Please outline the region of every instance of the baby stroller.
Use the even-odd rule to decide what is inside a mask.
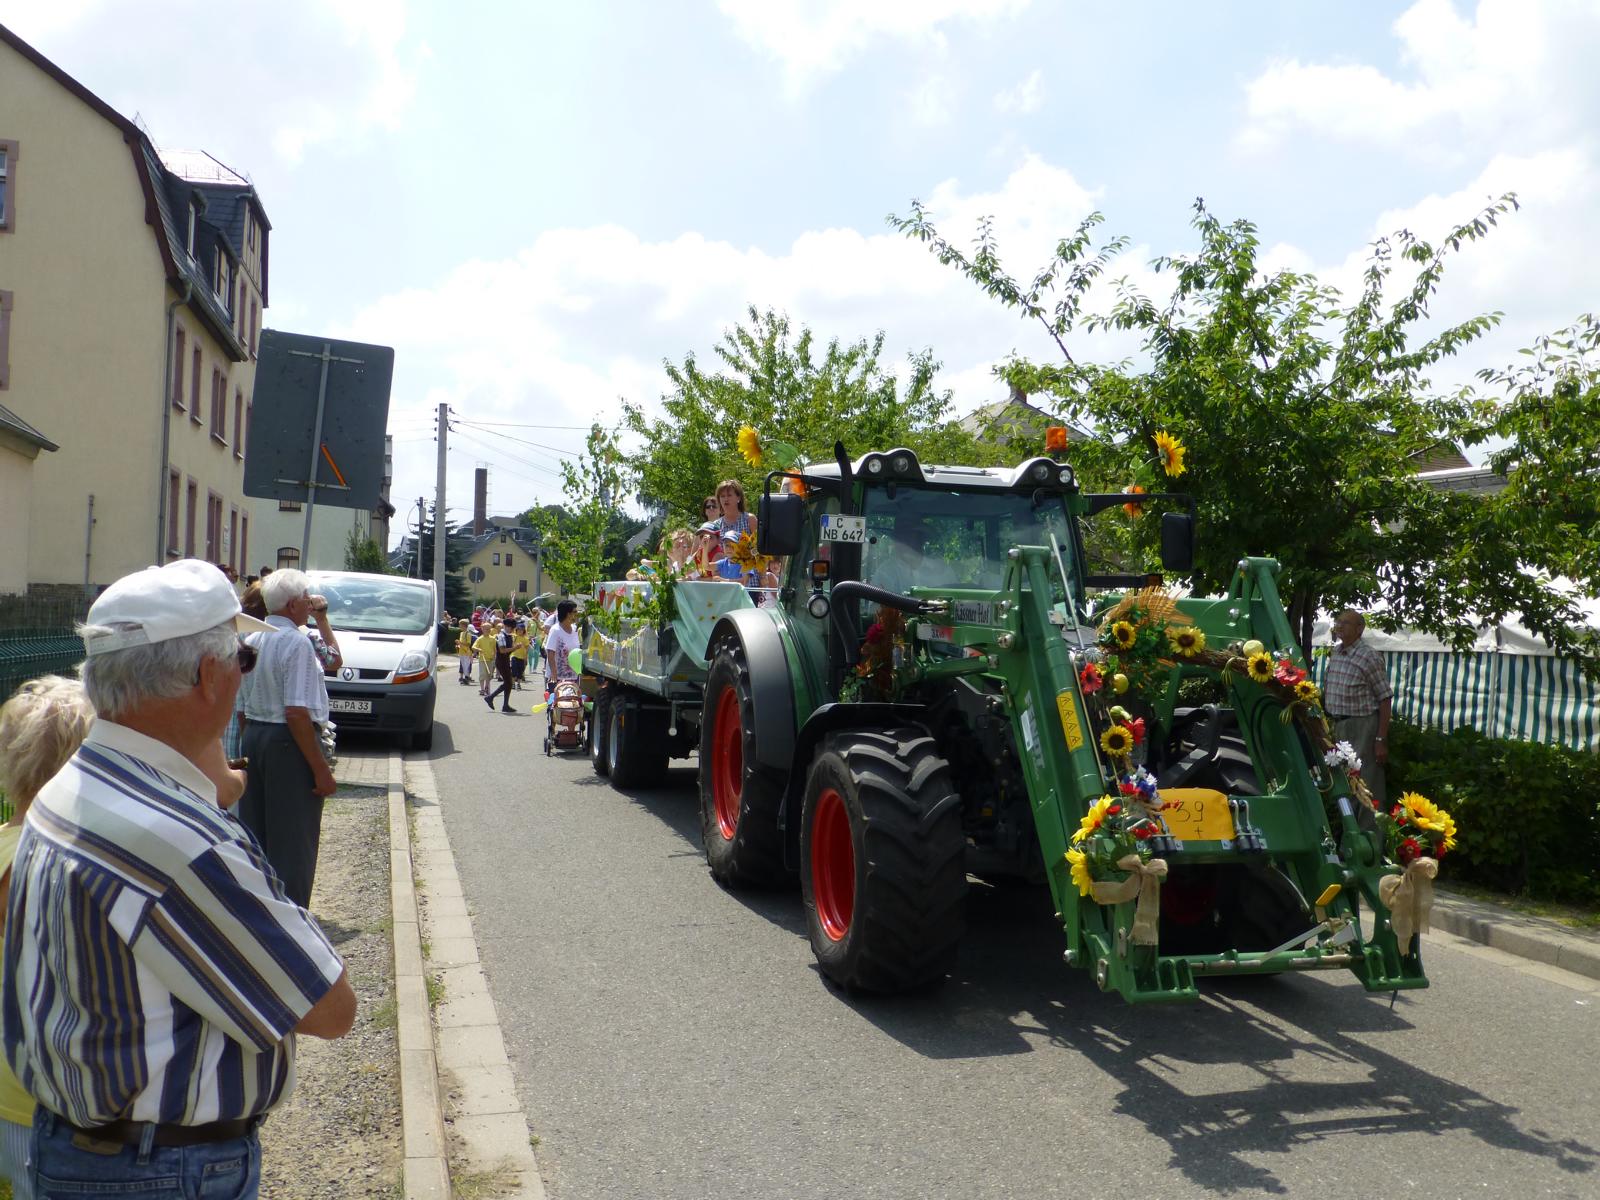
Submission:
[[[556,682],[547,704],[548,728],[544,743],[545,752],[548,757],[555,751],[585,750],[587,745],[588,704],[578,680],[564,679]]]

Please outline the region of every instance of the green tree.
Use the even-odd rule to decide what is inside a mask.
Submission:
[[[1476,623],[1516,612],[1561,650],[1577,651],[1572,609],[1536,577],[1573,565],[1549,539],[1530,547],[1518,541],[1526,507],[1437,491],[1414,476],[1418,458],[1441,445],[1479,439],[1496,426],[1496,408],[1467,389],[1449,393],[1434,387],[1427,373],[1492,328],[1500,314],[1482,314],[1424,335],[1421,331],[1451,255],[1484,236],[1517,202],[1506,194],[1432,244],[1405,229],[1374,243],[1353,302],[1307,273],[1261,270],[1257,229],[1247,221],[1221,222],[1197,202],[1193,222],[1200,244],[1195,253],[1157,258],[1153,269],[1171,280],[1172,294],[1160,303],[1118,280],[1109,312],[1090,313],[1085,300],[1123,240],[1091,246],[1098,213],[1059,243],[1050,261],[1026,284],[1007,273],[987,222],[970,255],[942,238],[922,206],[889,221],[1002,303],[1042,326],[1060,350],[1060,362],[1009,361],[1000,372],[1022,390],[1052,397],[1066,416],[1092,425],[1100,444],[1078,450],[1088,468],[1125,479],[1157,456],[1156,432],[1175,434],[1188,449],[1186,474],[1170,482],[1195,496],[1202,520],[1193,583],[1202,593],[1225,590],[1241,556],[1270,554],[1283,564],[1280,586],[1296,635],[1307,646],[1317,608],[1387,606],[1385,621],[1424,629],[1460,646],[1470,642]],[[1082,362],[1068,344],[1079,331],[1128,330],[1141,337],[1141,365]],[[1155,530],[1148,520],[1141,525],[1141,545],[1152,554]],[[1482,536],[1498,519],[1504,536]]]
[[[469,587],[462,571],[472,538],[468,526],[462,524],[452,525],[447,523],[445,527],[446,577],[443,592],[442,609],[456,615],[470,614],[473,606]],[[435,505],[428,505],[428,518],[421,529],[418,541],[418,561],[415,573],[418,578],[434,579],[434,539],[437,514]]]
[[[564,505],[530,510],[523,518],[540,532],[544,575],[556,588],[571,594],[589,594],[599,580],[621,577],[627,568],[623,544],[643,523],[626,517],[620,510],[630,482],[627,466],[612,433],[594,424],[587,435],[585,451],[576,462],[562,462]]]
[[[346,570],[381,574],[390,573],[386,553],[370,535],[363,535],[353,527],[347,539],[344,564]]]
[[[661,398],[661,415],[650,418],[638,404],[625,403],[625,428],[638,437],[642,448],[627,460],[643,498],[666,505],[670,524],[700,524],[702,501],[722,479],[739,479],[748,494],[759,494],[768,466],[753,467],[742,458],[736,442],[739,429],[749,425],[764,439],[792,444],[806,461],[832,461],[834,441],[841,439],[852,454],[904,445],[929,462],[974,463],[997,454],[950,420],[951,393],[933,386],[939,366],[928,350],[912,355],[904,387],[881,365],[884,333],[846,345],[834,338],[822,346],[807,327],[794,332],[787,316],[750,307],[747,321],[730,329],[713,349],[717,369],[708,374],[692,353],[681,364],[665,363],[672,390]]]

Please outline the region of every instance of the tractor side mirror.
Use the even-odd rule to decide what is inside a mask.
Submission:
[[[1191,571],[1193,567],[1195,528],[1192,514],[1168,512],[1162,515],[1160,543],[1160,558],[1164,571],[1181,574]]]
[[[757,548],[760,554],[775,557],[790,557],[798,552],[803,541],[805,514],[805,499],[799,495],[767,493],[761,497],[758,510],[759,522]]]

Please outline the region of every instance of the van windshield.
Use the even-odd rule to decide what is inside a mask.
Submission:
[[[392,582],[385,579],[348,576],[313,578],[313,588],[327,598],[329,621],[332,629],[381,634],[417,634],[427,632],[433,625],[432,599],[428,588],[397,581]]]

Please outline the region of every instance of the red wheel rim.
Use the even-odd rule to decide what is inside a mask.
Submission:
[[[711,779],[717,824],[722,837],[729,842],[735,838],[738,823],[742,785],[742,731],[739,699],[735,687],[724,688],[718,702],[712,733]]]
[[[825,936],[836,942],[843,940],[848,933],[853,915],[855,884],[854,857],[849,816],[841,795],[831,788],[824,791],[817,800],[811,836],[812,891],[818,918]]]

